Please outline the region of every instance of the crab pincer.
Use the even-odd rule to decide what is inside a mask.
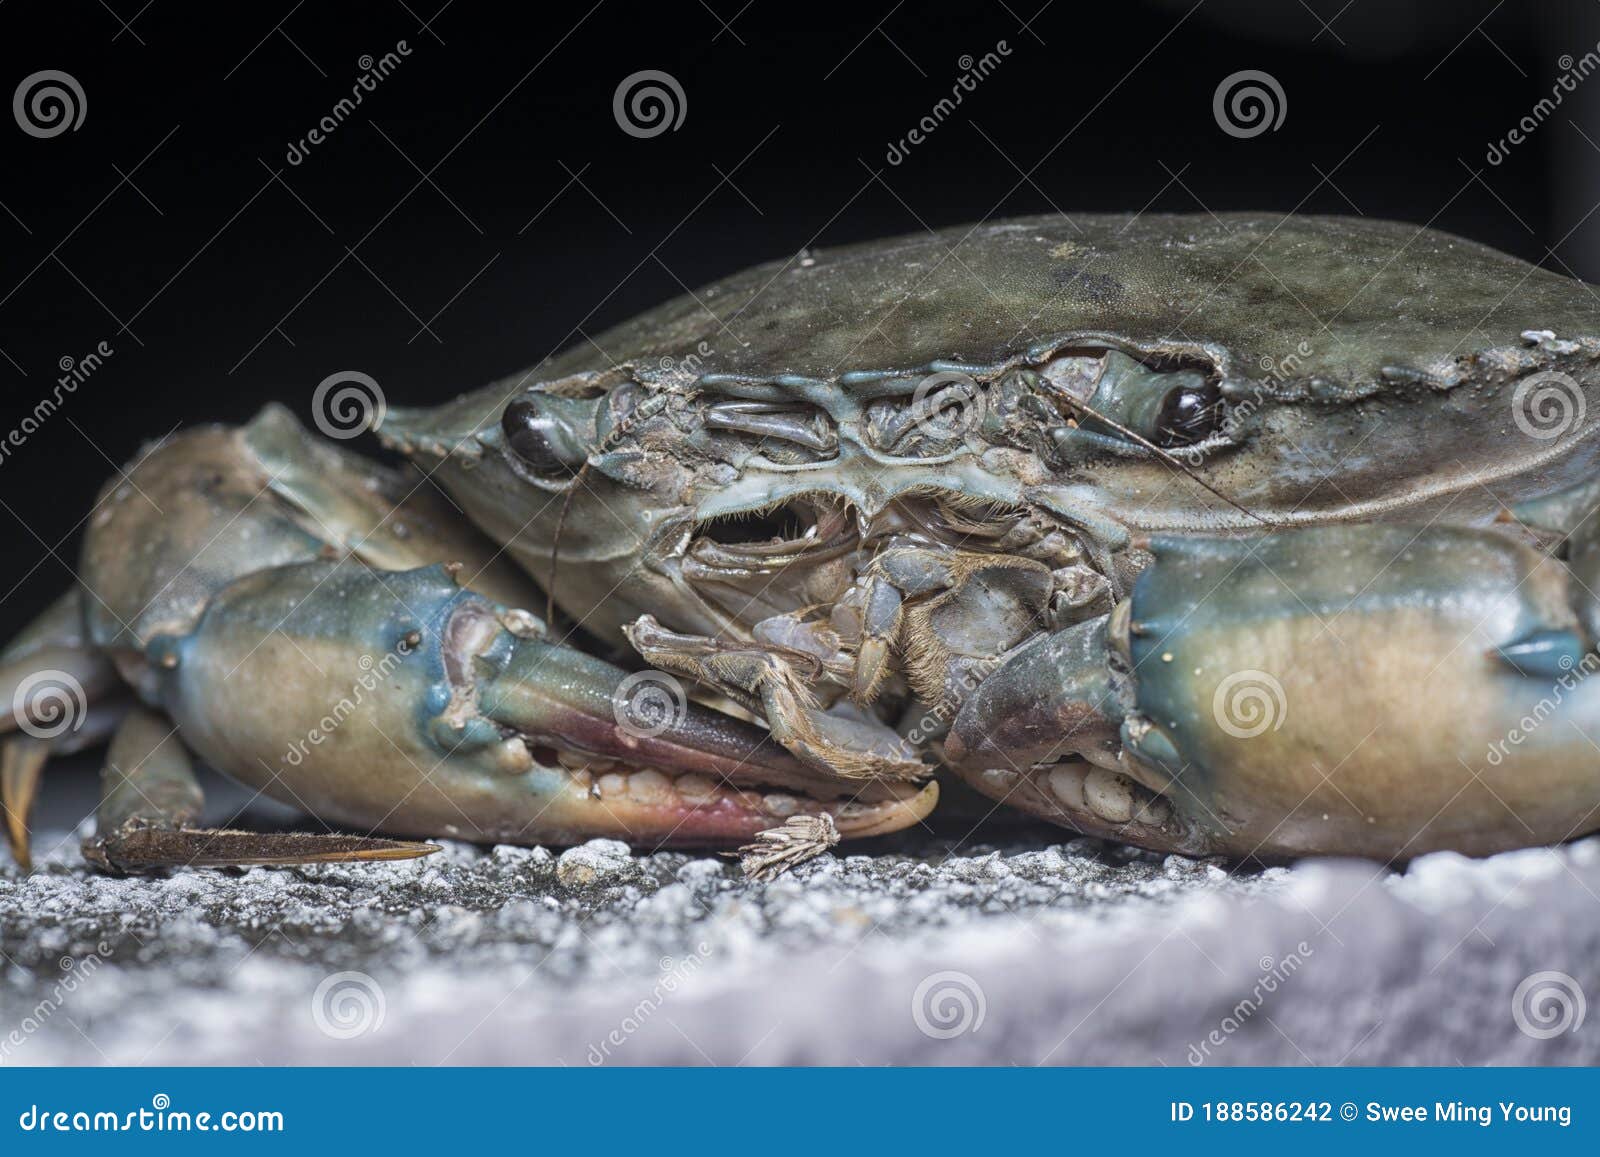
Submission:
[[[1019,654],[964,705],[944,749],[973,785],[1061,823],[1167,850],[1270,859],[1309,854],[1357,854],[1398,861],[1445,847],[1477,854],[1567,839],[1593,827],[1600,816],[1600,658],[1584,625],[1596,598],[1562,563],[1498,532],[1466,528],[1366,525],[1288,531],[1257,539],[1164,536],[1151,542],[1154,558],[1127,601],[1101,623],[1068,629]]]

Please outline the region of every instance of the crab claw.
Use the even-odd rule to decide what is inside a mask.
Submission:
[[[1393,861],[1447,848],[1475,855],[1567,839],[1600,826],[1600,659],[1578,613],[1591,597],[1560,563],[1492,531],[1376,525],[1330,526],[1251,539],[1158,538],[1153,562],[1111,618],[1023,650],[964,704],[945,748],[978,787],[1080,828],[1163,849],[1270,858],[1314,854],[1360,854]],[[1003,752],[982,740],[976,725],[985,710],[990,732],[1013,747]],[[1108,759],[1107,735],[1115,728],[1121,753]]]
[[[830,815],[844,837],[880,834],[912,824],[932,810],[934,788],[838,782],[799,763],[754,725],[692,702],[668,675],[648,671],[633,674],[543,638],[535,620],[458,586],[449,567],[385,573],[348,563],[306,563],[253,573],[218,592],[192,635],[152,639],[147,654],[163,683],[161,698],[190,746],[227,773],[326,820],[397,835],[450,836],[482,842],[569,843],[604,835],[655,845],[734,845],[797,814]]]

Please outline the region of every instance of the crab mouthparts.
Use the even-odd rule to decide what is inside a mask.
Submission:
[[[843,837],[860,837],[898,830],[928,815],[938,798],[936,785],[844,781],[808,767],[775,743],[764,729],[691,700],[676,678],[659,671],[627,672],[586,654],[537,639],[508,637],[482,607],[459,611],[447,630],[453,704],[447,716],[495,729],[496,748],[511,767],[549,785],[552,819],[586,838],[608,834],[639,841],[688,846],[727,843],[752,836],[797,815],[830,816]]]

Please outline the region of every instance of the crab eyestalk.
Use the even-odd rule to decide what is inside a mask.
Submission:
[[[316,563],[259,571],[217,594],[193,635],[155,640],[149,653],[163,676],[163,702],[197,752],[229,773],[328,820],[403,835],[447,835],[478,841],[570,843],[607,835],[653,845],[734,845],[797,814],[830,814],[846,837],[902,828],[926,815],[937,798],[932,787],[842,784],[810,770],[768,741],[764,730],[688,700],[686,691],[658,672],[631,673],[538,636],[537,623],[458,586],[445,566],[385,574],[350,565]]]

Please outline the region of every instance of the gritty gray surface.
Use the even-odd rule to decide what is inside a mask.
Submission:
[[[1576,1020],[1575,998],[1600,999],[1600,840],[1473,861],[1450,855],[1427,856],[1399,875],[1362,863],[1326,861],[1249,873],[1024,830],[991,849],[924,838],[874,856],[828,856],[771,885],[749,885],[725,859],[677,854],[637,856],[606,842],[567,851],[454,846],[427,860],[387,865],[179,872],[164,878],[110,879],[85,872],[69,831],[41,837],[46,854],[35,875],[0,871],[0,1065],[73,1063],[1004,1064],[1594,1063],[1600,1060],[1600,1011],[1547,1040],[1521,1030],[1511,1007],[1516,987],[1533,973],[1563,972],[1571,981],[1566,1017]],[[1563,1011],[1547,999],[1523,1020],[1534,1030]]]

